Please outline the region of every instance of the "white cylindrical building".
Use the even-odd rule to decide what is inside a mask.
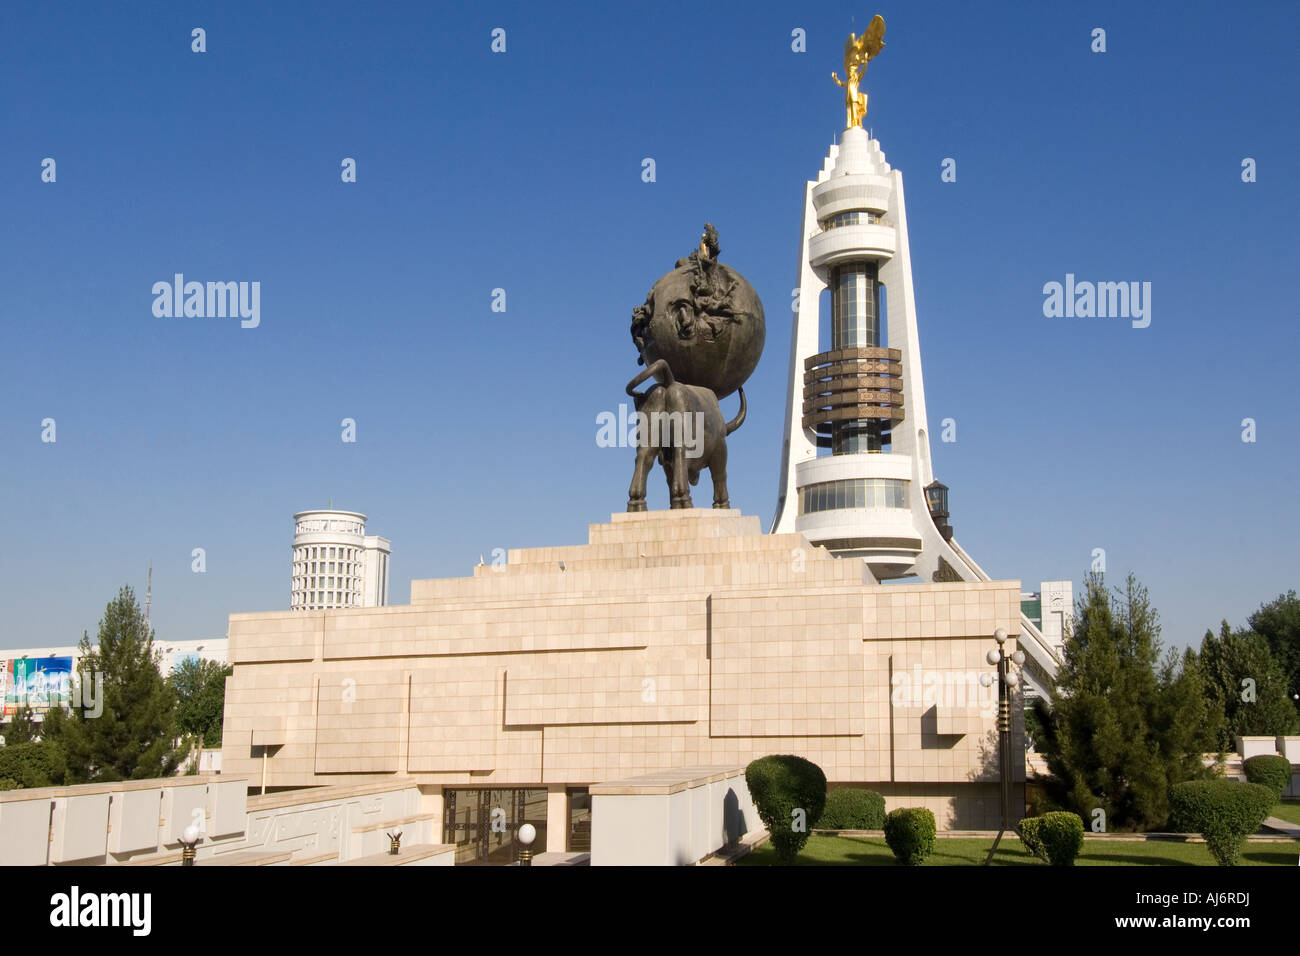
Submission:
[[[356,512],[332,510],[311,510],[294,514],[295,530],[292,547],[291,610],[310,610],[381,606],[387,604],[388,566],[390,543],[387,539],[365,533],[366,515]]]

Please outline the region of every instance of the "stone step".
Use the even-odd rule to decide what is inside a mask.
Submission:
[[[253,866],[276,865],[290,862],[292,854],[290,851],[270,851],[243,849],[212,855],[200,856],[194,861],[194,866]],[[132,866],[171,866],[180,865],[182,861],[182,851],[176,850],[139,857],[111,865]]]
[[[351,833],[362,833],[380,830],[387,832],[396,827],[405,830],[412,824],[435,821],[440,819],[440,814],[432,812],[408,815],[380,822],[365,823],[351,828]]]
[[[547,576],[573,575],[577,572],[608,573],[679,569],[693,576],[706,574],[719,566],[719,562],[696,555],[638,556],[620,560],[571,558],[549,562],[536,562],[514,565],[501,565],[495,570],[476,570],[474,579],[488,582],[485,587],[491,588],[493,582],[509,576],[540,575]],[[815,561],[805,553],[797,565],[794,557],[783,550],[744,563],[750,568],[775,571],[779,573],[804,574]]]
[[[182,851],[176,850],[138,856],[127,860],[110,863],[109,865],[120,866],[155,866],[178,865],[182,859]]]
[[[325,865],[337,863],[338,859],[338,852],[334,851],[315,854],[307,856],[293,858],[290,862],[290,866],[302,866]]]
[[[609,524],[594,524],[589,526],[589,544],[688,538],[710,538],[736,536],[762,536],[762,530],[757,516],[746,516],[736,509],[716,509],[695,508],[635,513],[613,514]]]
[[[267,851],[245,850],[218,855],[194,861],[196,866],[263,866],[287,864],[291,861],[292,851]]]
[[[393,855],[387,851],[333,864],[339,866],[398,866],[415,865],[421,863],[427,865],[432,858],[448,854],[454,855],[456,847],[450,844],[423,844],[401,848],[399,854]]]
[[[810,544],[800,533],[756,536],[730,536],[713,539],[667,539],[542,548],[512,549],[508,552],[505,568],[536,564],[556,565],[560,562],[620,562],[679,557],[685,563],[717,563],[720,555],[742,554],[758,560],[790,561],[795,548],[803,549],[805,560],[836,560],[828,551]],[[475,569],[475,576],[494,573],[494,566],[483,566]]]
[[[412,581],[412,605],[444,604],[467,605],[516,602],[522,597],[552,596],[572,600],[607,599],[616,595],[666,589],[681,591],[682,595],[706,593],[718,589],[784,585],[804,587],[872,586],[864,563],[833,559],[825,561],[809,559],[801,570],[795,570],[790,561],[726,566],[716,565],[637,566],[618,569],[586,569],[575,566],[567,571],[535,565],[514,571],[488,572],[470,578]]]

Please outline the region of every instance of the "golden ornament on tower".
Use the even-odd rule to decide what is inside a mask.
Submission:
[[[861,76],[869,62],[881,53],[884,44],[885,21],[877,14],[870,23],[865,33],[860,37],[852,32],[845,44],[844,65],[847,80],[841,81],[834,71],[831,75],[835,83],[845,89],[846,123],[847,128],[860,127],[867,110],[867,95],[860,90]]]

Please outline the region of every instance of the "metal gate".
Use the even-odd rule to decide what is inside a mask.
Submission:
[[[532,823],[539,831],[534,846],[535,853],[545,847],[546,807],[546,790],[542,788],[451,789],[444,790],[444,842],[456,845],[455,865],[505,865],[516,861],[519,847],[514,836],[525,822]]]

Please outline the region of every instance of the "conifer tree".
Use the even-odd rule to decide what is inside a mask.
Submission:
[[[1264,605],[1248,618],[1250,629],[1265,638],[1274,657],[1287,677],[1293,705],[1300,709],[1300,614],[1300,599],[1293,590]]]
[[[4,746],[13,746],[34,741],[39,734],[39,726],[34,718],[32,709],[24,699],[17,707],[14,713],[7,722],[0,726],[0,733],[4,738]]]
[[[1294,733],[1300,726],[1300,719],[1289,693],[1287,676],[1273,655],[1265,638],[1250,630],[1234,630],[1223,620],[1218,638],[1207,630],[1201,645],[1200,658],[1206,673],[1207,693],[1222,706],[1226,718],[1219,734],[1219,749],[1226,751],[1234,749],[1236,736],[1259,735],[1275,736]]]
[[[1039,748],[1052,774],[1046,786],[1050,799],[1090,820],[1094,809],[1103,809],[1108,830],[1146,830],[1163,826],[1168,814],[1168,787],[1175,782],[1209,776],[1201,755],[1216,745],[1219,719],[1214,703],[1205,700],[1203,676],[1195,656],[1169,656],[1161,664],[1158,618],[1145,590],[1130,574],[1123,589],[1109,594],[1100,575],[1088,575],[1053,693],[1051,709],[1041,705],[1037,711],[1044,728]]]
[[[74,694],[73,706],[66,712],[54,707],[46,716],[43,735],[60,746],[67,758],[67,784],[167,777],[175,773],[183,754],[175,743],[176,729],[174,723],[175,694],[159,673],[160,654],[154,650],[152,630],[146,624],[131,587],[123,587],[116,598],[108,603],[98,629],[98,646],[93,648],[86,633],[81,640],[78,676],[83,688],[94,688],[102,679],[102,699],[89,706],[94,690]]]

